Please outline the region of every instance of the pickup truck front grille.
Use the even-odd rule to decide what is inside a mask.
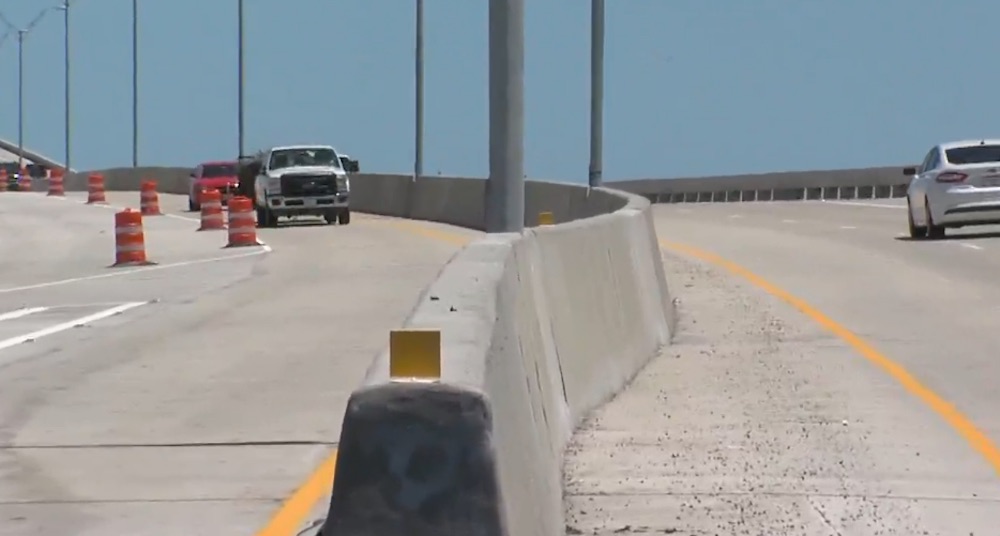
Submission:
[[[335,195],[337,191],[336,177],[333,175],[285,175],[281,177],[281,192],[283,196],[296,197],[309,197]]]

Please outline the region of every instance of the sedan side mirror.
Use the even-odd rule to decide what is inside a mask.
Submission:
[[[903,170],[903,175],[908,176],[912,176],[917,174],[917,170],[916,167],[905,167]]]

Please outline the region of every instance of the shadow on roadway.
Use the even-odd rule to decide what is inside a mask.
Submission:
[[[941,238],[914,238],[907,236],[897,236],[893,239],[900,241],[927,242],[954,240],[976,240],[983,239],[1000,238],[1000,231],[990,231],[992,232],[978,233],[971,233],[967,232],[963,233],[957,233],[947,234]]]
[[[303,217],[305,218],[287,219],[281,219],[274,228],[289,227],[301,227],[316,226],[337,225],[336,223],[328,224],[322,217]],[[196,216],[200,215],[200,211],[198,210],[193,211],[184,209],[181,213],[191,216]]]

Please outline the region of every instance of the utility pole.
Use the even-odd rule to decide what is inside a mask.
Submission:
[[[490,169],[486,187],[485,212],[485,230],[492,233],[501,232],[521,232],[524,227],[524,119],[524,0],[489,0],[489,163]]]
[[[591,0],[591,41],[590,142],[589,187],[602,187],[603,177],[603,103],[604,81],[604,44],[605,0]]]
[[[414,180],[419,180],[423,173],[424,88],[424,0],[416,0],[415,33],[415,137],[414,148],[415,152],[414,161]]]

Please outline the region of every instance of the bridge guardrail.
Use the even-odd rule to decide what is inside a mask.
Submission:
[[[910,179],[902,174],[905,165],[888,167],[809,171],[796,171],[726,176],[662,179],[645,179],[608,182],[606,186],[645,197],[653,203],[781,201],[832,199],[874,199],[904,197]]]

